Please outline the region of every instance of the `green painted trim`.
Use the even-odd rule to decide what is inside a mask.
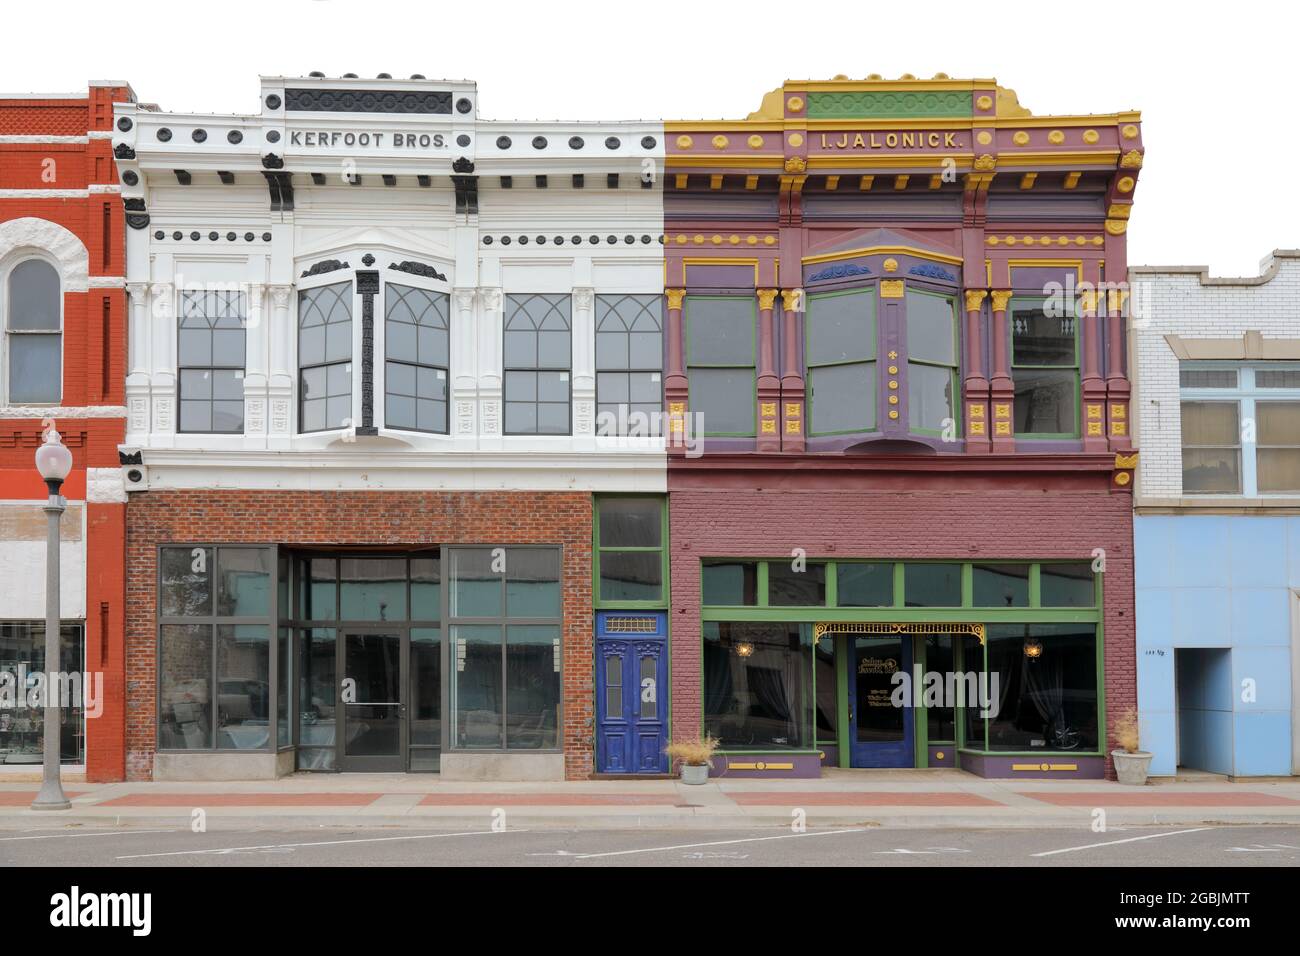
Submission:
[[[1041,566],[1038,562],[1030,565],[1029,572],[1028,586],[1029,592],[1029,604],[1031,608],[1041,608],[1041,574],[1040,570]]]
[[[911,707],[913,714],[914,740],[914,768],[928,768],[928,717],[929,709],[923,705],[921,708]],[[921,672],[925,673],[925,644],[924,637],[920,635],[911,635],[913,668],[912,673],[915,678],[915,667],[917,663],[921,664]],[[916,688],[912,687],[912,693],[915,700]]]
[[[894,572],[893,581],[893,607],[897,609],[901,609],[905,607],[905,597],[904,562],[895,562],[893,572]]]
[[[833,562],[825,562],[825,607],[835,607],[838,603],[838,574],[835,566]]]
[[[785,623],[858,622],[914,623],[918,622],[951,623],[1021,624],[1026,623],[1097,623],[1102,616],[1094,609],[1041,609],[1025,608],[997,609],[948,607],[944,608],[833,608],[801,607],[731,607],[719,606],[702,609],[702,620],[714,622],[736,621]]]
[[[756,579],[756,599],[758,608],[768,608],[768,583],[769,579],[768,570],[768,562],[764,561],[757,564]]]
[[[960,590],[961,595],[960,602],[962,608],[973,608],[974,604],[973,599],[973,564],[969,563],[962,563],[960,573]]]
[[[852,649],[847,636],[831,635],[832,640],[839,642],[835,645],[837,692],[837,710],[838,766],[843,769],[850,769],[851,725],[848,707],[849,683],[849,660]]]
[[[839,119],[866,118],[903,119],[917,117],[955,117],[968,118],[973,114],[972,91],[944,90],[919,92],[858,90],[838,92],[813,92],[808,94],[807,115],[811,118]]]
[[[592,537],[592,587],[593,609],[598,610],[616,609],[653,610],[666,610],[670,604],[669,529],[667,501],[666,495],[655,493],[628,493],[624,494],[593,494],[592,499],[593,516]],[[600,514],[599,503],[601,499],[617,499],[622,498],[656,499],[660,505],[661,547],[600,547]],[[656,600],[603,600],[600,596],[600,561],[602,553],[648,553],[657,551],[661,553],[661,597]]]

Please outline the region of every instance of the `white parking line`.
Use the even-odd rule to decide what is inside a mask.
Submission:
[[[1199,832],[1215,829],[1214,827],[1201,827],[1147,835],[1100,843],[1059,849],[1031,854],[1031,857],[1044,857],[1058,854],[1135,842],[1162,837]]]
[[[771,836],[669,846],[576,855],[575,859],[586,859],[671,851],[676,850],[730,845],[805,837],[825,836],[859,832],[866,832],[866,827],[840,830],[784,834],[776,836]]]
[[[42,835],[31,835],[16,837],[0,837],[0,842],[9,842],[66,838],[78,838],[148,834],[172,833],[179,831],[171,830],[117,830],[109,832],[61,833],[50,833]]]
[[[450,837],[529,832],[525,829],[511,829],[503,831],[476,831],[396,836],[268,845],[232,847],[196,850],[172,851],[155,853],[117,856],[116,860],[125,860],[190,855],[219,855],[247,851],[256,851],[303,848],[325,846],[446,838]]]

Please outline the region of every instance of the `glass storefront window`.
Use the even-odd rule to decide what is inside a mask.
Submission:
[[[212,703],[213,634],[211,624],[164,625],[160,628],[159,667],[159,714],[158,729],[160,749],[200,750],[212,748],[213,707]]]
[[[999,688],[997,712],[988,719],[988,744],[991,751],[1096,751],[1098,747],[1097,678],[1096,634],[1094,625],[1056,624],[990,625],[987,648],[987,664],[990,675],[997,674]]]
[[[814,661],[816,697],[816,736],[818,741],[824,741],[833,744],[837,742],[838,719],[838,685],[836,673],[836,643],[833,637],[827,636],[816,644]]]
[[[838,563],[837,568],[837,604],[841,607],[888,607],[894,604],[893,591],[894,565],[889,563],[874,564]]]
[[[506,745],[508,749],[555,749],[558,745],[558,729],[560,718],[560,627],[553,625],[511,625],[506,628]]]
[[[761,622],[705,622],[703,636],[704,731],[720,739],[723,749],[785,749],[808,748],[814,746],[812,628],[808,625]]]
[[[441,598],[440,587],[441,577],[439,556],[412,558],[410,562],[410,595],[411,607],[410,616],[412,621],[438,621],[440,617],[440,608]]]
[[[312,558],[301,562],[299,578],[300,586],[300,608],[299,617],[304,620],[333,620],[337,618],[337,560],[332,558]]]
[[[411,770],[438,771],[442,721],[441,692],[441,631],[437,628],[413,627],[410,632],[410,691],[409,764]]]
[[[973,606],[994,608],[1007,607],[1028,607],[1030,603],[1029,581],[1030,564],[975,564],[972,571],[973,595]]]
[[[1061,564],[1042,564],[1041,569],[1041,607],[1094,607],[1097,602],[1094,575],[1090,564],[1085,562]]]
[[[904,570],[905,606],[910,607],[957,607],[961,605],[961,564],[906,564]]]
[[[926,635],[924,645],[924,671],[936,673],[946,676],[954,672],[954,638],[951,634]],[[927,722],[927,737],[929,743],[951,743],[956,741],[955,717],[956,711],[953,706],[927,706],[925,711]]]
[[[299,633],[298,696],[299,726],[298,768],[306,770],[333,770],[335,765],[337,691],[336,672],[336,629],[323,627],[303,629]]]
[[[270,724],[270,632],[265,625],[218,625],[216,652],[217,748],[231,750],[266,749],[269,742]]]
[[[44,621],[0,622],[0,674],[12,675],[8,691],[12,695],[13,705],[0,708],[0,765],[33,765],[38,772],[42,761],[45,729],[43,707],[27,707],[27,692],[34,687],[33,678],[36,673],[46,671]],[[85,764],[85,722],[84,707],[85,691],[80,681],[85,681],[83,624],[79,623],[62,623],[60,630],[60,658],[57,669],[69,677],[68,688],[74,699],[60,710],[60,759],[63,764]],[[16,686],[20,674],[26,674],[25,686]],[[76,683],[71,680],[72,675],[78,675]]]
[[[406,598],[407,576],[406,560],[402,558],[344,558],[339,561],[340,579],[340,600],[339,619],[350,621],[398,621],[407,619],[407,602]]]

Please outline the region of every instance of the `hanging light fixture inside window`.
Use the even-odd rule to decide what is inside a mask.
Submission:
[[[1024,653],[1026,657],[1031,660],[1035,660],[1042,656],[1043,648],[1041,641],[1036,638],[1026,638],[1024,645]]]
[[[736,652],[740,658],[748,658],[753,655],[755,648],[752,642],[743,641],[736,644]]]

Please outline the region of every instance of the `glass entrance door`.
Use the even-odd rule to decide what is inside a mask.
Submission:
[[[896,706],[894,674],[900,671],[911,672],[912,638],[906,635],[884,636],[856,636],[852,638],[851,672],[849,676],[849,700],[851,767],[886,768],[914,766],[914,712],[911,706]]]
[[[341,716],[339,766],[342,771],[378,771],[401,772],[406,770],[407,731],[405,689],[408,685],[407,670],[408,655],[405,629],[351,629],[344,631],[339,650]]]

